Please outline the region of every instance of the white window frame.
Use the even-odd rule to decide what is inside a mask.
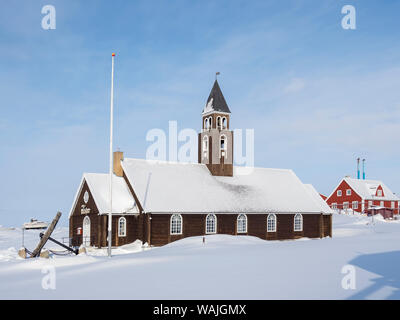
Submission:
[[[220,159],[222,156],[222,152],[224,152],[224,156],[226,159],[227,155],[227,136],[225,134],[221,134],[223,135],[220,135],[219,143],[220,155]],[[224,139],[224,148],[222,148],[222,142],[221,144],[223,137]]]
[[[358,201],[352,201],[352,208],[353,210],[358,209]]]
[[[303,231],[303,216],[299,213],[297,213],[294,217],[294,230],[295,232],[299,232]]]
[[[343,202],[343,210],[349,209],[349,202]]]
[[[337,203],[332,203],[331,206],[332,209],[337,210]]]
[[[205,227],[205,233],[208,234],[216,234],[217,232],[217,216],[214,214],[211,213],[206,216]],[[213,230],[209,231],[210,229],[208,228],[209,226],[208,222],[210,218],[214,218]]]
[[[342,196],[342,190],[337,190],[337,196],[340,197]]]
[[[393,201],[391,201],[391,208],[394,209],[395,209],[395,202]]]
[[[277,219],[276,215],[272,213],[273,214],[268,214],[267,219],[267,232],[276,232],[277,228]],[[270,223],[269,225],[270,220],[273,221],[273,228],[270,228]]]
[[[127,222],[125,217],[120,217],[118,220],[118,237],[126,237],[127,234],[126,229],[127,231],[126,224]],[[121,230],[121,222],[123,222],[123,227]]]
[[[183,219],[181,214],[175,214],[172,214],[170,220],[170,234],[173,235],[182,235],[183,231]],[[174,225],[174,218],[178,218],[178,225],[177,223],[175,227]]]
[[[89,216],[85,216],[83,220],[82,233],[82,244],[85,246],[90,246],[91,244],[91,220]]]
[[[351,196],[351,189],[346,189],[346,196]]]
[[[247,233],[247,215],[245,214],[239,214],[237,218],[237,233]],[[244,228],[240,229],[240,227],[239,229],[240,223],[244,224]],[[243,228],[243,225],[242,226]]]
[[[222,123],[221,126],[222,124],[222,129],[227,129],[227,119],[228,118],[224,117],[222,119]]]
[[[222,128],[222,121],[221,116],[219,116],[217,117],[217,121],[216,125],[217,129],[221,130]]]
[[[203,138],[203,158],[208,158],[209,142],[209,138],[206,134]]]
[[[378,191],[377,189],[377,196],[379,197],[383,197],[383,192],[380,188]]]
[[[385,207],[384,201],[380,201],[380,207]]]
[[[373,206],[373,201],[369,200],[368,203],[368,208],[372,208]]]

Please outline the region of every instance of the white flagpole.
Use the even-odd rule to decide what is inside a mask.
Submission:
[[[111,92],[110,115],[110,146],[109,165],[110,187],[110,210],[108,220],[108,256],[111,257],[112,235],[112,190],[113,168],[113,120],[114,96],[114,63],[115,53],[112,53],[112,63],[111,86]]]

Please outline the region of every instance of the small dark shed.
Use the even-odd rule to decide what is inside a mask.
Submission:
[[[379,214],[383,216],[385,220],[386,219],[393,219],[394,213],[394,209],[387,208],[383,207],[375,207],[368,209],[368,216]]]

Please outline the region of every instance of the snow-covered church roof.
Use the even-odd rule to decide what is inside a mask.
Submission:
[[[312,184],[305,184],[305,186],[316,203],[323,208],[324,208],[323,211],[325,213],[331,213],[333,214],[334,212],[328,205],[318,192],[314,187]]]
[[[125,158],[121,163],[124,171],[135,193],[145,212],[158,213],[262,213],[266,212],[279,213],[331,213],[330,209],[315,200],[310,192],[294,173],[292,170],[280,169],[254,168],[250,174],[241,174],[241,167],[234,167],[234,177],[219,177],[211,175],[206,165],[202,164],[162,162],[149,160]]]

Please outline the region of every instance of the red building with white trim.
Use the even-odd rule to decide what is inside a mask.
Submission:
[[[393,210],[393,214],[399,214],[399,206],[400,198],[391,191],[383,182],[375,180],[368,180],[356,179],[348,177],[345,177],[334,190],[330,196],[326,200],[327,203],[332,209],[341,210],[351,209],[361,213],[367,213],[368,209],[375,208],[385,208]]]

